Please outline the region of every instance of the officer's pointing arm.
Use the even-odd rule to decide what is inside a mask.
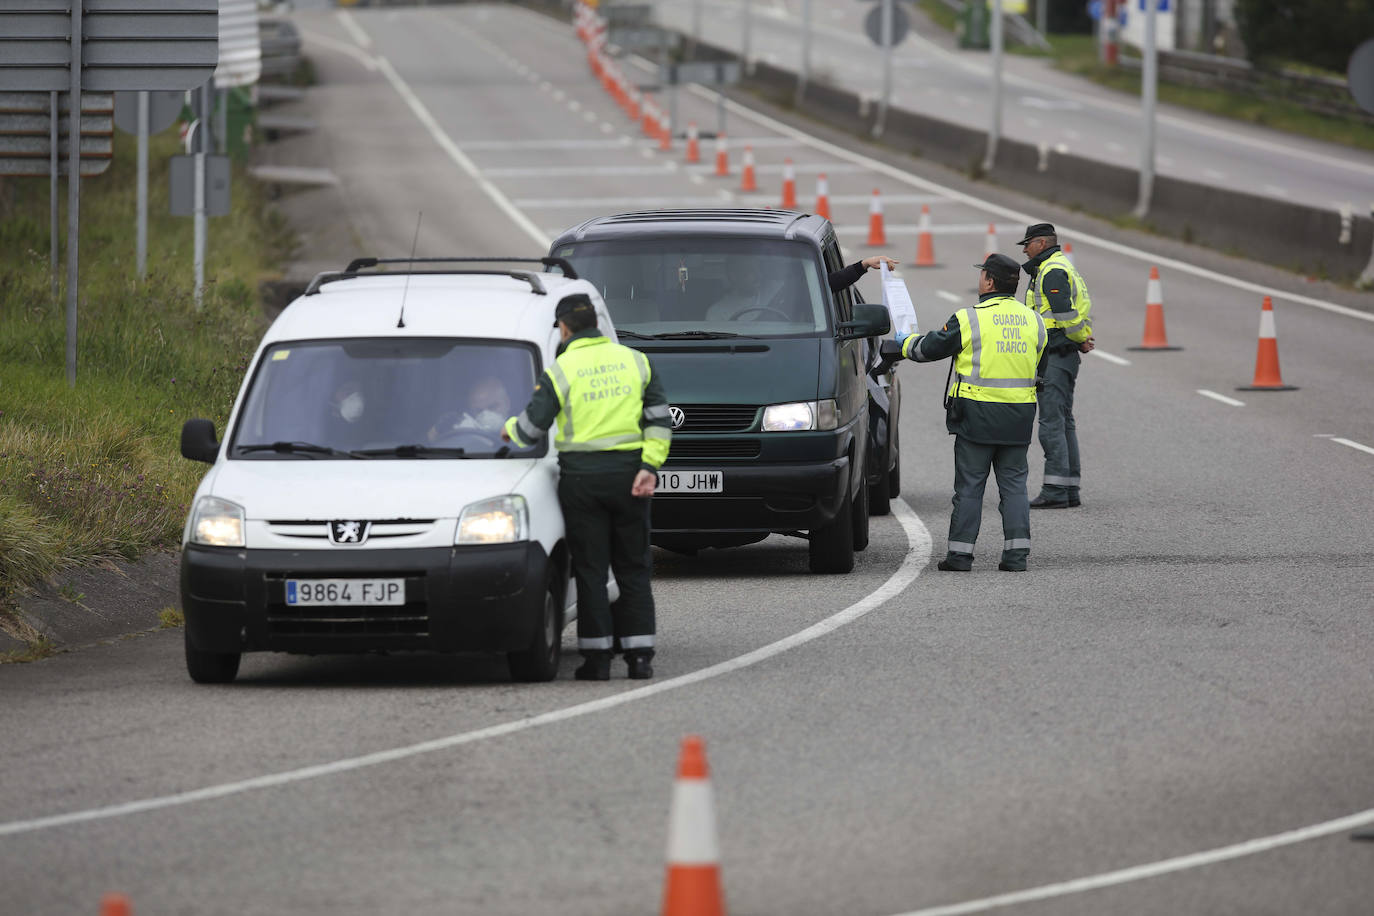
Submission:
[[[957,315],[951,316],[941,329],[923,334],[912,334],[902,340],[902,356],[917,362],[937,361],[958,353],[962,346],[959,321]]]
[[[503,429],[503,438],[513,442],[521,448],[529,447],[543,438],[559,412],[559,403],[552,379],[546,370],[540,377],[535,386],[530,402],[520,414],[507,420]]]

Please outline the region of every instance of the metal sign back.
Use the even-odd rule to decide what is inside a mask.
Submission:
[[[169,184],[170,214],[174,216],[193,216],[195,212],[195,155],[178,155],[170,158],[170,179]],[[207,216],[222,216],[230,213],[230,160],[229,156],[207,155],[205,159],[206,185],[205,202]]]
[[[219,17],[217,0],[82,0],[82,89],[99,92],[193,88],[209,78],[218,62]],[[0,91],[66,91],[71,88],[72,10],[67,0],[6,0],[0,7]]]
[[[171,90],[149,92],[149,134],[155,134],[167,129],[176,121],[186,104],[184,92]],[[138,131],[138,92],[124,91],[116,94],[114,104],[114,126],[122,132],[136,135]]]
[[[902,44],[910,28],[910,21],[905,11],[902,7],[894,3],[892,9],[892,47]],[[882,34],[882,5],[880,4],[869,11],[864,20],[864,30],[872,42],[879,47],[883,47]]]
[[[0,93],[0,175],[38,177],[51,175],[51,95],[47,93],[7,93]],[[101,174],[108,169],[113,158],[114,104],[112,95],[92,93],[82,95],[80,134],[81,175],[87,177]],[[68,139],[70,103],[68,94],[59,95],[59,175],[68,175]]]
[[[728,61],[695,61],[670,64],[660,69],[662,82],[672,85],[678,84],[695,83],[709,85],[722,85],[738,83],[740,79],[740,63],[736,60]]]

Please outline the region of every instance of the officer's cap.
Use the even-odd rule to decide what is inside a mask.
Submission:
[[[1020,271],[1020,265],[1014,259],[1002,254],[992,254],[987,256],[984,262],[975,266],[985,271],[995,280],[1006,282],[1016,281],[1019,277]]]
[[[1022,246],[1026,245],[1029,241],[1036,237],[1053,236],[1057,234],[1054,226],[1049,223],[1041,223],[1028,226],[1024,238],[1016,244]]]
[[[585,294],[571,294],[562,298],[556,307],[554,326],[556,327],[558,323],[576,313],[584,312],[594,312],[594,307],[589,297]]]

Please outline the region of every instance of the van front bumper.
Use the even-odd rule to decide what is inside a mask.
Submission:
[[[211,652],[277,651],[311,653],[423,650],[438,651],[510,651],[528,648],[542,622],[548,556],[538,542],[513,544],[413,549],[261,550],[185,545],[180,562],[180,592],[189,640],[199,650]],[[285,582],[289,579],[404,579],[406,604],[391,606],[287,606]]]
[[[717,465],[723,475],[722,492],[695,494],[656,494],[652,500],[652,529],[654,533],[759,532],[787,532],[820,528],[832,521],[839,511],[850,478],[849,457],[845,455],[822,462],[733,465]],[[704,463],[676,465],[670,460],[661,470],[688,473],[703,470]]]

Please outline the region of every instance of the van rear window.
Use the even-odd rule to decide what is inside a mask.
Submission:
[[[263,354],[248,389],[233,434],[230,457],[250,459],[459,458],[528,457],[543,453],[544,446],[522,451],[500,440],[502,424],[527,404],[539,366],[533,347],[513,342],[421,338],[298,341],[274,345]]]
[[[558,255],[569,259],[580,276],[590,280],[600,291],[617,329],[648,337],[698,333],[753,337],[814,336],[827,332],[829,324],[817,256],[807,243],[764,239],[683,237],[675,238],[581,242],[560,247]]]

